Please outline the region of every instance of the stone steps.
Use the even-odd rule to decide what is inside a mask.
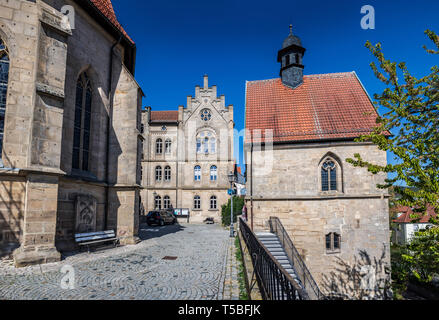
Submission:
[[[285,270],[292,278],[296,280],[300,287],[302,287],[301,283],[294,269],[289,260],[287,255],[278,238],[275,234],[267,232],[260,232],[255,234],[258,238],[264,245],[273,256],[281,265]]]

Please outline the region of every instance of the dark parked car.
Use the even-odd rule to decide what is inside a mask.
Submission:
[[[173,213],[173,212],[161,210],[162,211],[150,211],[148,214],[146,219],[149,226],[154,224],[162,226],[166,224],[175,224],[177,220],[176,216]]]

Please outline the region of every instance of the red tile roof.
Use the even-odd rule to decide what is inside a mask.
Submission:
[[[114,11],[111,0],[90,0],[95,7],[101,11],[104,16],[129,40],[133,45],[135,43],[134,42],[129,36],[119,22]]]
[[[377,113],[360,81],[354,72],[344,73],[322,74],[304,76],[303,84],[294,89],[284,85],[280,78],[268,80],[246,82],[246,129],[253,130],[262,129],[263,134],[265,129],[273,129],[273,142],[290,142],[312,140],[323,140],[341,138],[355,138],[371,132],[376,123]],[[261,140],[253,138],[253,142],[264,141],[264,133]],[[249,135],[245,142],[251,142]]]
[[[178,120],[178,111],[151,111],[151,122],[177,122]]]
[[[394,222],[399,223],[411,223],[413,220],[417,220],[410,217],[413,213],[414,215],[412,208],[405,206],[399,206],[397,207],[392,209],[392,212],[401,213],[403,213],[398,217],[400,218],[395,219]],[[427,207],[427,213],[423,215],[422,215],[421,219],[416,223],[428,223],[431,217],[436,218],[436,214],[434,208],[430,205],[428,206]]]

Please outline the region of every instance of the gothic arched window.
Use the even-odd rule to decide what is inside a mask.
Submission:
[[[211,153],[212,154],[216,153],[216,139],[214,134],[210,131],[203,131],[198,134],[196,141],[196,147],[197,153],[203,153],[207,154]]]
[[[162,168],[161,166],[157,166],[155,170],[155,175],[156,181],[161,181],[162,179]]]
[[[327,159],[326,159],[321,168],[321,173],[322,191],[337,191],[337,166],[335,161],[329,158]]]
[[[212,167],[211,165],[210,172],[210,180],[213,181],[217,181],[217,166],[213,165]]]
[[[6,104],[7,94],[9,75],[9,68],[10,64],[8,51],[6,46],[0,37],[0,159],[2,158],[2,154],[4,134],[5,120]]]
[[[216,210],[217,208],[217,197],[215,196],[211,196],[210,201],[210,209],[212,210]]]
[[[170,166],[166,166],[164,170],[164,180],[166,181],[170,181],[171,179],[171,168]]]
[[[72,168],[87,171],[89,170],[90,143],[91,121],[92,93],[91,83],[86,73],[84,71],[80,76],[77,82],[76,91],[75,113],[73,143],[72,164]]]
[[[167,209],[171,208],[171,201],[169,196],[165,196],[164,199],[164,209]]]
[[[163,150],[163,142],[161,138],[160,138],[156,140],[156,154],[162,154]]]
[[[194,209],[199,209],[197,210],[201,209],[201,200],[200,196],[195,196],[194,199]]]
[[[197,181],[201,181],[201,167],[197,165],[197,166],[194,167],[194,180]]]
[[[167,154],[171,154],[171,151],[172,143],[170,139],[166,139],[165,144],[165,153]]]

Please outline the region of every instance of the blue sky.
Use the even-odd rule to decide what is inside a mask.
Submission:
[[[427,56],[421,46],[431,44],[423,32],[428,28],[439,32],[439,0],[420,0],[416,1],[400,0],[357,1],[353,0],[290,1],[228,0],[178,0],[156,1],[113,0],[114,7],[120,22],[137,44],[137,58],[136,77],[146,95],[142,105],[152,106],[154,110],[177,110],[178,105],[185,105],[187,95],[193,95],[195,85],[202,85],[202,74],[208,74],[210,83],[218,86],[218,94],[226,94],[226,103],[235,105],[235,123],[238,130],[244,129],[245,99],[245,81],[275,78],[279,76],[279,66],[276,59],[283,40],[288,34],[288,25],[293,24],[293,33],[300,37],[303,45],[307,50],[304,58],[305,74],[312,74],[355,71],[371,96],[385,89],[374,76],[369,66],[374,57],[363,45],[368,39],[374,44],[381,41],[385,55],[395,61],[406,61],[410,71],[418,76],[425,75],[433,65],[437,64],[437,56]],[[362,16],[360,12],[362,5],[372,5],[375,9],[375,30],[363,30],[360,25]]]

